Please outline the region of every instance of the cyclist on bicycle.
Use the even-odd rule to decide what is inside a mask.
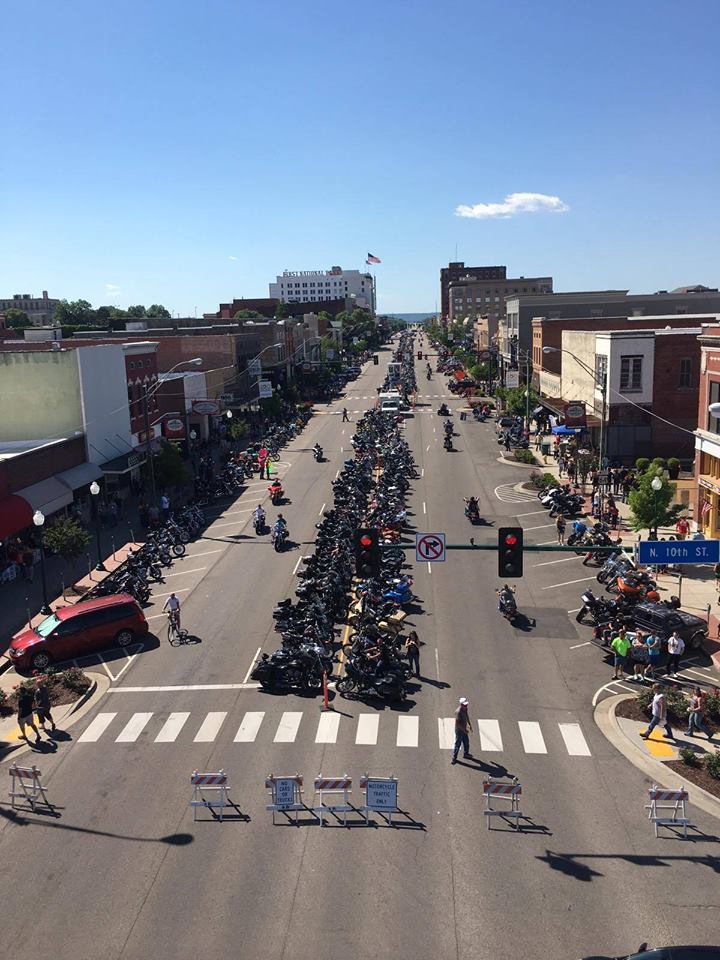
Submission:
[[[168,620],[175,625],[178,631],[181,629],[180,616],[181,604],[174,592],[166,599],[162,612],[168,611]]]

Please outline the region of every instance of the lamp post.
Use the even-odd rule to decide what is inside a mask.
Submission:
[[[41,575],[43,603],[39,611],[44,615],[48,615],[53,612],[48,603],[47,596],[47,588],[45,564],[45,557],[42,536],[42,528],[46,519],[44,515],[38,508],[33,515],[33,524],[37,527],[40,534]]]
[[[658,476],[654,476],[651,482],[651,486],[654,492],[655,519],[654,528],[654,539],[657,540],[658,534],[658,518],[657,513],[658,509],[657,498],[659,492],[662,488],[663,484],[661,478]]]
[[[99,502],[97,498],[100,493],[100,487],[96,480],[90,484],[90,492],[92,496],[93,512],[96,529],[96,540],[98,561],[95,569],[99,572],[107,572],[102,560],[101,536],[100,525]]]

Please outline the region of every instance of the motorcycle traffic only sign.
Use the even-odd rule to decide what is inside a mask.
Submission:
[[[445,543],[445,533],[416,533],[416,561],[438,562],[442,562],[446,560]]]

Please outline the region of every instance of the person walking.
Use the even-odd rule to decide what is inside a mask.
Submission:
[[[164,521],[167,522],[170,518],[170,503],[169,499],[165,493],[163,493],[160,498],[160,505]]]
[[[695,730],[700,730],[705,733],[709,740],[713,738],[713,734],[709,729],[703,719],[704,707],[704,696],[700,687],[696,686],[691,697],[688,712],[688,727],[685,733],[688,736],[693,736]]]
[[[51,714],[51,708],[50,691],[46,676],[42,675],[37,678],[37,684],[35,694],[35,710],[37,717],[38,723],[42,730],[47,733],[46,722],[50,722],[52,731],[56,731],[56,725]]]
[[[628,638],[624,628],[620,628],[611,641],[610,645],[614,655],[614,680],[620,680],[624,679],[625,666],[628,654],[631,648],[631,642]]]
[[[350,422],[349,419],[347,408],[343,407],[342,418],[342,422]]]
[[[20,688],[17,699],[17,716],[22,738],[28,740],[25,727],[28,726],[33,730],[36,736],[36,743],[40,743],[41,739],[40,735],[33,718],[33,712],[34,690],[26,686]]]
[[[666,671],[667,675],[677,676],[680,669],[680,660],[682,655],[685,651],[685,643],[681,636],[674,630],[667,642],[668,658]]]
[[[644,739],[648,739],[654,729],[658,724],[662,724],[665,730],[665,737],[674,739],[673,733],[667,718],[667,707],[662,686],[658,683],[654,683],[652,688],[654,694],[652,704],[652,719],[646,730],[639,735]]]
[[[556,518],[557,541],[558,545],[565,545],[565,537],[566,521],[564,515],[560,514]]]
[[[420,666],[419,643],[418,635],[415,630],[411,630],[406,639],[406,655],[411,672],[413,672],[415,676],[420,677]]]
[[[644,680],[653,680],[657,677],[655,672],[658,667],[661,653],[661,645],[659,636],[650,633],[646,638],[645,642],[647,648],[648,662],[645,668],[643,676]]]
[[[472,732],[472,728],[468,713],[469,700],[462,696],[459,700],[459,705],[455,713],[455,741],[451,763],[456,764],[458,753],[461,745],[463,748],[463,758],[472,758],[469,748],[469,733]]]

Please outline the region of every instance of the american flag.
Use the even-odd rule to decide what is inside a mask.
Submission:
[[[701,510],[701,517],[704,518],[710,511],[712,507],[710,501],[706,499],[703,503]]]
[[[382,262],[381,259],[375,256],[368,252],[366,262],[368,264],[379,264]]]

